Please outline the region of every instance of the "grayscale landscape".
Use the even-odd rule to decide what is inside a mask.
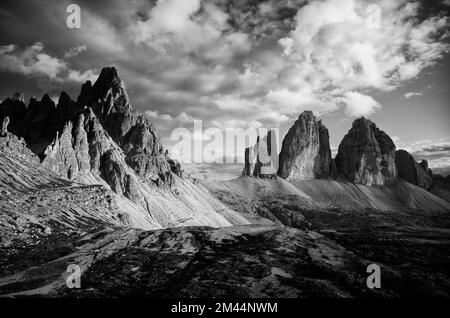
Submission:
[[[96,3],[79,1],[83,16],[81,30],[67,29],[65,6],[58,4],[48,12],[40,10],[44,4],[1,4],[0,83],[0,297],[15,297],[289,298],[375,298],[450,297],[450,150],[448,73],[450,62],[448,38],[448,1],[427,8],[422,2],[382,1],[381,28],[365,25],[365,6],[352,0],[276,1],[245,1],[227,6],[216,1],[133,1],[128,8],[118,1]],[[215,160],[194,161],[178,151],[180,131],[189,135],[187,146],[195,145],[198,135],[190,129],[201,121],[204,130],[214,127],[215,142],[209,145]],[[245,145],[233,143],[232,164],[221,133],[230,128],[256,132],[254,136],[244,136]],[[203,139],[188,154],[206,158],[205,143],[214,139],[200,135]],[[22,24],[11,18],[21,16],[37,28],[20,37]],[[372,286],[369,268],[374,265],[381,270],[381,281]],[[30,12],[47,13],[47,19],[35,21]],[[62,31],[52,26],[62,24]]]

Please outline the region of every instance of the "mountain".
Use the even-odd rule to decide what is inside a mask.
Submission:
[[[210,191],[235,210],[244,213],[253,214],[284,225],[301,229],[309,224],[305,213],[317,213],[317,211],[358,213],[362,210],[368,210],[384,213],[388,212],[403,213],[407,211],[421,211],[425,213],[446,213],[450,211],[449,188],[447,179],[434,175],[425,160],[418,164],[412,156],[402,150],[397,151],[392,139],[369,119],[359,118],[353,122],[352,127],[342,141],[335,159],[331,158],[328,130],[310,111],[305,111],[299,117],[284,138],[279,159],[278,179],[272,175],[271,181],[263,180],[268,178],[257,173],[256,165],[251,166],[248,162],[249,155],[255,160],[259,150],[265,143],[260,141],[252,148],[246,149],[246,159],[244,172],[241,178],[232,180],[203,182]],[[276,156],[270,162],[276,162]]]
[[[56,106],[46,93],[40,101],[32,98],[22,117],[14,117],[17,113],[11,102],[22,108],[22,99],[12,99],[4,101],[0,108],[3,118],[14,118],[8,137],[16,135],[24,139],[26,145],[39,160],[38,166],[52,172],[54,177],[69,180],[71,184],[100,185],[113,192],[131,226],[146,229],[191,225],[224,226],[249,223],[245,217],[234,212],[208,193],[206,189],[189,178],[183,177],[180,165],[169,157],[153,124],[141,114],[133,111],[125,86],[117,71],[114,67],[103,68],[94,86],[89,81],[83,85],[76,102],[63,92]],[[9,154],[3,153],[2,160],[9,160]]]
[[[330,174],[331,164],[331,152],[329,142],[329,135],[327,129],[320,120],[318,121],[311,111],[305,111],[299,117],[292,127],[290,128],[283,141],[280,155],[279,156],[279,166],[278,175],[288,180],[299,180],[321,178],[328,178]]]
[[[428,163],[424,160],[420,163],[416,162],[413,156],[404,150],[398,150],[395,155],[395,161],[398,173],[398,177],[405,180],[410,183],[418,186],[425,189],[429,189],[433,182],[433,175],[431,171],[428,167]]]

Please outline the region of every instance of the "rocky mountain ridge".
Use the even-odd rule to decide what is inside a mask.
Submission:
[[[272,155],[271,162],[279,162],[279,168],[277,174],[273,174],[272,178],[278,176],[289,181],[296,181],[320,179],[327,179],[345,181],[357,184],[372,186],[387,186],[392,185],[402,180],[430,191],[434,183],[442,184],[445,179],[435,176],[429,167],[427,161],[416,162],[412,156],[404,150],[397,150],[393,140],[370,120],[363,117],[357,119],[353,122],[352,127],[344,137],[339,146],[336,158],[332,158],[331,153],[328,130],[321,120],[317,119],[311,111],[304,111],[297,119],[284,138],[279,156]],[[257,173],[258,159],[258,152],[267,145],[258,138],[256,145],[245,150],[245,167],[242,175],[256,177],[267,178]]]
[[[118,197],[125,212],[131,215],[141,214],[143,218],[149,216],[154,220],[141,225],[138,217],[132,226],[146,229],[190,225],[226,226],[236,224],[248,224],[247,220],[222,204],[194,181],[183,177],[180,165],[169,157],[153,124],[143,115],[133,111],[124,83],[114,67],[105,67],[93,86],[89,81],[84,84],[76,101],[72,100],[66,93],[62,93],[56,106],[47,93],[39,102],[32,97],[27,108],[23,102],[23,95],[17,94],[14,98],[5,100],[0,106],[4,131],[1,135],[18,136],[39,161],[39,165],[61,178],[77,183],[93,185],[102,185],[112,190]]]

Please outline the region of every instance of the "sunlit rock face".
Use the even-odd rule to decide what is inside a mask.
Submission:
[[[267,135],[262,138],[258,137],[256,144],[253,146],[245,149],[245,166],[242,175],[268,179],[276,178],[278,166],[277,143],[275,131],[270,130]]]
[[[352,128],[343,139],[339,147],[336,162],[337,167],[346,178],[353,183],[369,185],[384,185],[394,183],[397,178],[397,172],[395,164],[395,156],[396,148],[394,143],[390,137],[384,132],[379,129],[372,121],[364,118],[359,118],[353,122]]]
[[[311,111],[305,111],[300,116],[288,132],[283,141],[281,152],[279,158],[279,164],[278,175],[288,180],[298,180],[328,178],[330,176],[331,156],[331,152],[329,144],[329,138],[328,129],[315,117]]]
[[[181,177],[181,170],[170,164],[171,160],[162,145],[161,139],[154,126],[145,116],[132,110],[129,98],[124,83],[120,77],[116,68],[112,67],[103,68],[99,77],[93,85],[88,81],[83,86],[77,101],[80,107],[88,106],[92,109],[104,129],[120,147],[124,151],[126,163],[137,173],[141,180],[154,182],[155,184],[163,186],[169,186],[173,184],[172,171]]]

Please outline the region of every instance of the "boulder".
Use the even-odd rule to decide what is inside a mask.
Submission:
[[[2,136],[6,136],[6,135],[8,131],[8,126],[10,122],[10,120],[8,116],[7,116],[3,118],[1,129],[0,135]]]
[[[384,132],[379,129],[372,121],[362,117],[354,121],[351,129],[343,139],[339,146],[337,155],[335,160],[338,170],[350,181],[357,184],[374,185],[385,185],[394,183],[397,178],[397,174],[395,162],[395,154],[396,148],[394,143],[390,137]]]

